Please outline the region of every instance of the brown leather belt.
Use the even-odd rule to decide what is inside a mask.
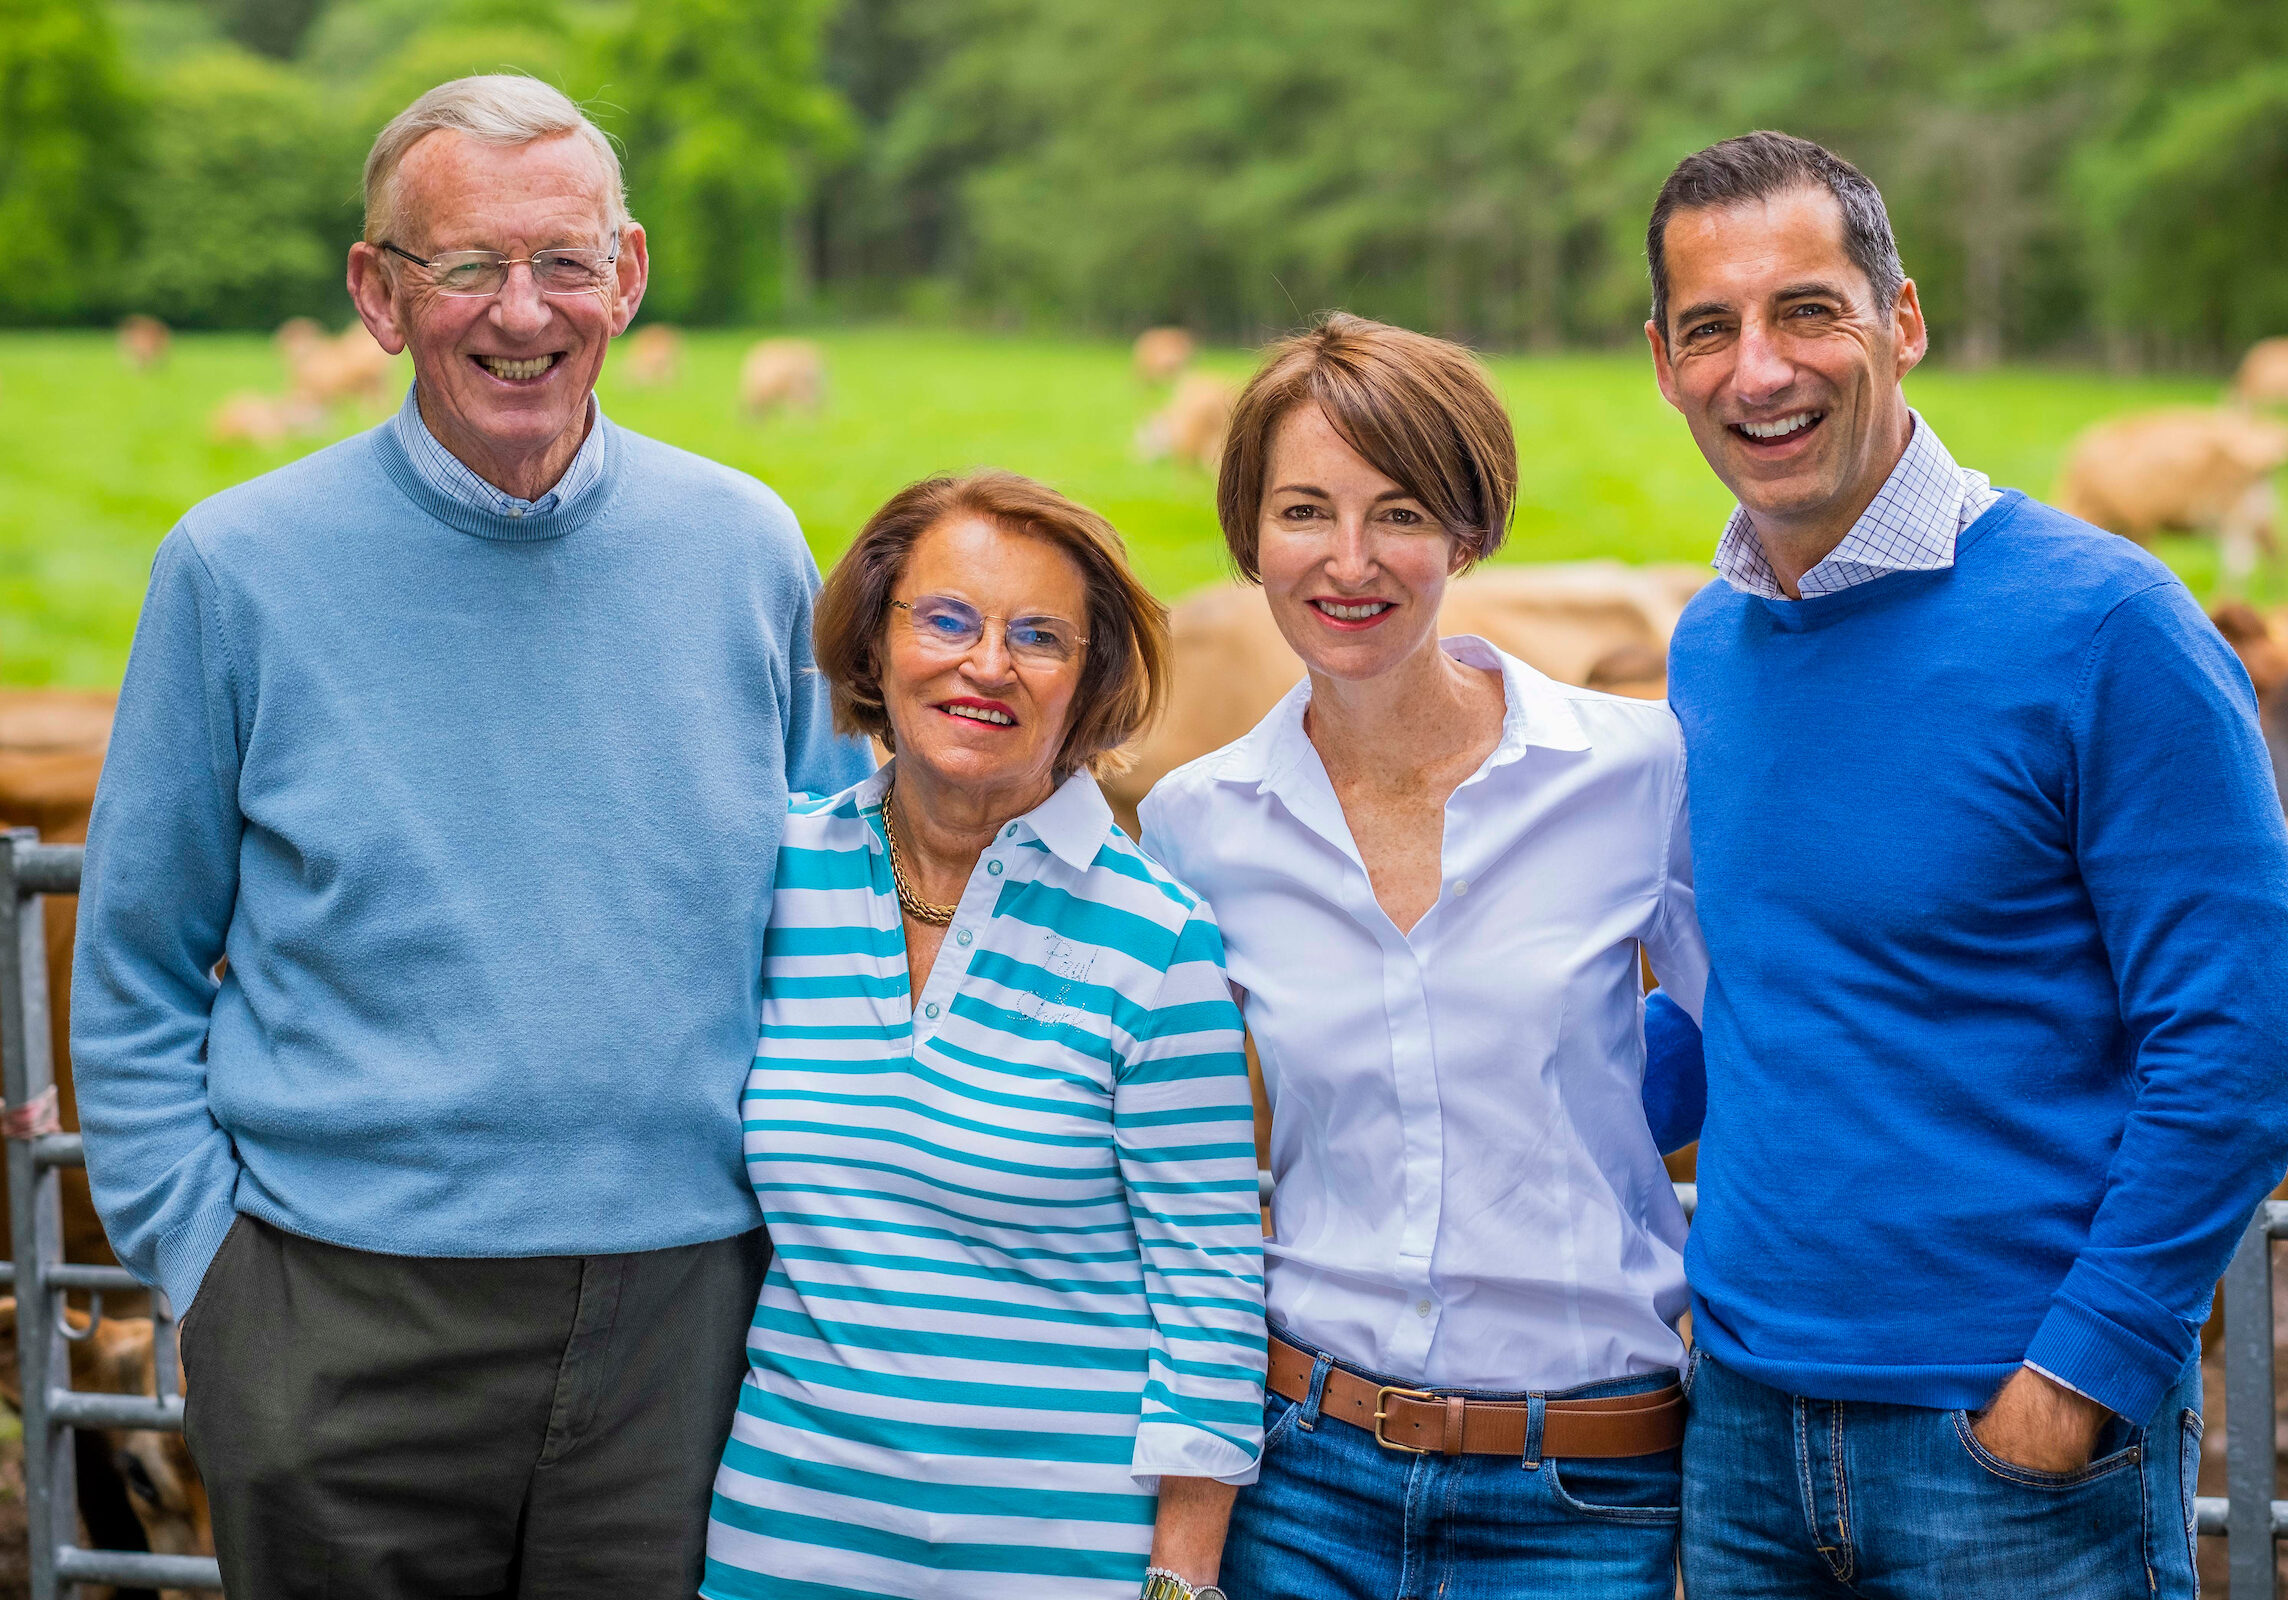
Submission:
[[[1416,1453],[1523,1455],[1529,1427],[1528,1401],[1496,1401],[1376,1384],[1339,1366],[1330,1367],[1321,1393],[1321,1413],[1371,1432],[1384,1448]],[[1607,1398],[1546,1400],[1539,1456],[1607,1458],[1646,1455],[1681,1446],[1686,1410],[1682,1387],[1673,1384],[1657,1391]],[[1314,1359],[1274,1335],[1269,1342],[1268,1388],[1293,1402],[1307,1401]]]

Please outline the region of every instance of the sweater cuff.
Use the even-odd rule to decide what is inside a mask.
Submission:
[[[2077,1263],[2057,1292],[2024,1357],[2024,1362],[2136,1425],[2144,1425],[2183,1369],[2197,1334],[2142,1295],[2083,1263]],[[2173,1349],[2163,1342],[2172,1328],[2182,1333],[2183,1347]]]
[[[177,1320],[188,1314],[208,1270],[239,1214],[228,1198],[209,1205],[159,1239],[153,1252],[158,1285],[165,1293]]]

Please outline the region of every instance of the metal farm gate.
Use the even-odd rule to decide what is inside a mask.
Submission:
[[[139,1293],[143,1288],[122,1268],[65,1263],[57,1169],[85,1164],[79,1135],[56,1132],[43,897],[78,892],[83,853],[78,845],[41,845],[33,829],[0,830],[0,892],[14,921],[0,953],[0,1061],[13,1263],[0,1263],[0,1283],[16,1294],[31,1600],[58,1600],[79,1580],[138,1587],[220,1590],[219,1572],[212,1558],[79,1548],[73,1429],[182,1429],[183,1402],[177,1386],[174,1320],[162,1294],[152,1291],[156,1396],[87,1393],[71,1388],[69,1350],[76,1335],[64,1314],[72,1294],[87,1293],[91,1326],[104,1293]],[[2288,1238],[2288,1203],[2266,1202],[2257,1209],[2224,1278],[2228,1497],[2202,1497],[2197,1506],[2197,1532],[2228,1541],[2231,1600],[2276,1600],[2274,1540],[2288,1530],[2288,1504],[2276,1497],[2272,1240]],[[1691,1185],[1680,1185],[1688,1215],[1696,1197]]]

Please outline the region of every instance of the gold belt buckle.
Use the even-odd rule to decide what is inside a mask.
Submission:
[[[1427,1447],[1418,1447],[1388,1440],[1384,1433],[1384,1423],[1387,1418],[1386,1398],[1394,1394],[1427,1402],[1436,1399],[1429,1392],[1391,1385],[1378,1387],[1375,1398],[1374,1437],[1377,1444],[1388,1450],[1417,1454],[1432,1453]]]

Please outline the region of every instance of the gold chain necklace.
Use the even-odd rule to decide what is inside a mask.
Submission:
[[[913,888],[906,874],[893,818],[894,783],[885,789],[883,801],[883,820],[889,861],[897,897],[903,910],[917,920],[935,926],[949,925],[959,909],[957,904],[939,904],[926,901]]]

